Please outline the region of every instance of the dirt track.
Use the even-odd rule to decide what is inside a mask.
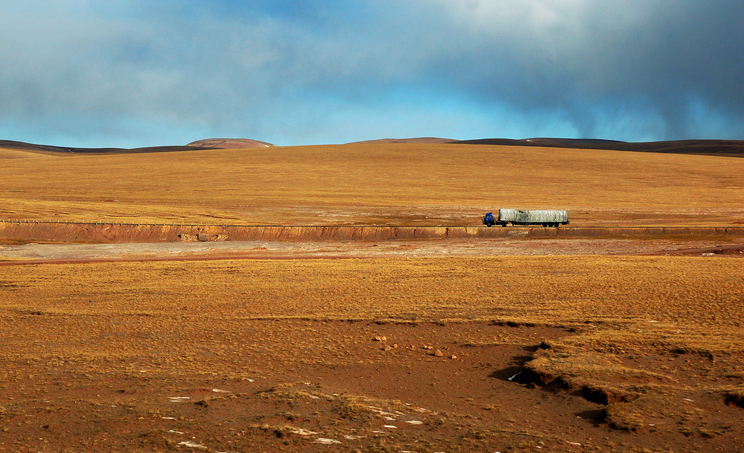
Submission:
[[[707,256],[720,255],[741,257],[744,245],[728,244],[717,241],[690,241],[682,243],[669,240],[595,239],[555,238],[551,239],[466,239],[399,241],[323,241],[319,242],[277,241],[197,242],[151,243],[67,244],[42,244],[34,243],[10,245],[0,245],[0,265],[88,262],[99,261],[170,261],[240,259],[328,259],[351,258],[472,256],[490,256],[589,255],[647,255],[662,254]]]
[[[641,255],[668,254],[741,256],[744,227],[671,227],[593,228],[493,227],[279,227],[150,225],[22,222],[0,222],[0,252],[0,264],[86,262],[84,261],[235,259],[332,258],[457,256],[544,255]]]
[[[371,241],[429,239],[500,239],[543,238],[658,238],[669,237],[687,239],[718,237],[744,237],[744,227],[736,226],[704,227],[665,226],[649,227],[566,227],[555,228],[533,227],[497,227],[489,228],[482,226],[461,227],[429,226],[258,226],[147,224],[93,223],[60,223],[27,221],[19,222],[0,222],[0,241],[31,242],[29,241],[106,243],[123,242],[188,242],[259,241]]]

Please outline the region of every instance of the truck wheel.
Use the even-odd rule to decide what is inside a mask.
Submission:
[[[501,222],[501,226],[504,227],[508,226],[507,225],[507,222]]]

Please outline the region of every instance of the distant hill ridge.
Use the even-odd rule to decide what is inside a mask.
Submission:
[[[495,138],[468,140],[457,140],[433,137],[421,137],[417,138],[397,139],[391,138],[353,142],[357,144],[392,143],[443,143],[485,145],[519,146],[530,147],[546,147],[584,149],[595,149],[625,151],[681,154],[712,155],[735,157],[744,157],[744,140],[690,140],[647,142],[626,142],[614,140],[592,139],[541,138],[517,139]]]
[[[446,143],[472,145],[492,145],[586,149],[595,149],[640,152],[725,156],[732,157],[744,157],[744,140],[691,140],[644,142],[627,142],[611,140],[591,139],[544,138],[516,139],[495,138],[459,141],[445,138],[427,137],[401,139],[391,138],[354,142],[349,144],[417,143]],[[110,154],[168,152],[217,149],[262,148],[277,146],[269,143],[250,139],[230,138],[212,138],[192,142],[186,145],[144,147],[131,149],[119,148],[83,148],[42,145],[0,139],[0,148],[33,152],[56,153]]]
[[[148,153],[203,150],[214,149],[270,147],[276,146],[269,143],[246,139],[236,139],[214,138],[192,142],[186,145],[160,146],[133,148],[129,149],[125,148],[90,148],[66,147],[43,145],[7,140],[0,140],[0,148],[38,152],[94,154],[115,154]]]
[[[171,152],[178,151],[191,151],[195,148],[186,146],[162,146],[135,148],[131,149],[119,148],[88,148],[66,147],[42,145],[14,141],[0,140],[0,148],[37,152],[72,154],[114,154],[137,153]]]
[[[433,137],[420,137],[416,138],[388,138],[369,140],[348,143],[351,144],[363,144],[386,143],[457,143],[458,141],[453,139]]]
[[[492,138],[494,139],[485,139],[458,141],[459,144],[492,145],[547,147],[583,149],[596,149],[641,152],[726,156],[733,157],[744,157],[744,140],[689,140],[646,142],[627,142],[610,140],[594,139],[535,138],[518,140]]]

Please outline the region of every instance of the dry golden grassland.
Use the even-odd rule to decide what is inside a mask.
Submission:
[[[100,220],[139,222],[193,222],[296,225],[380,224],[388,225],[477,225],[484,212],[502,207],[570,209],[574,225],[729,225],[744,221],[744,159],[718,157],[569,149],[439,144],[358,144],[354,145],[263,148],[120,155],[56,155],[0,150],[0,218]]]
[[[120,439],[122,452],[144,444],[144,450],[176,448],[182,432],[197,434],[216,450],[263,445],[270,449],[287,443],[310,452],[322,448],[305,439],[303,428],[370,451],[437,450],[465,451],[511,447],[513,451],[535,450],[535,446],[558,452],[568,441],[633,452],[616,441],[680,452],[734,446],[741,438],[743,359],[744,269],[736,258],[567,256],[535,257],[159,262],[0,266],[0,392],[11,398],[0,401],[0,423],[15,442],[39,444],[54,433],[58,442],[68,441],[79,447],[112,449],[107,439]],[[389,422],[371,407],[400,408],[400,400],[428,407],[428,414],[397,410],[398,424],[425,419],[425,431],[399,430],[379,438],[344,440],[350,433],[371,436]],[[582,410],[579,396],[549,398],[505,379],[520,371],[525,382],[542,384],[582,395],[587,400]],[[591,429],[584,416],[620,431]],[[170,397],[192,397],[189,405],[174,405]],[[506,353],[524,355],[524,369]],[[260,387],[254,381],[279,383],[281,387]],[[499,323],[537,328],[499,328]],[[630,438],[617,437],[625,430],[637,432]],[[420,345],[433,345],[443,358]],[[539,331],[541,325],[562,328]]]
[[[609,422],[622,429],[639,429],[648,424],[671,430],[674,422],[685,411],[683,397],[714,396],[721,404],[742,392],[744,340],[741,335],[744,319],[744,269],[736,259],[675,257],[584,257],[531,257],[255,261],[108,263],[68,265],[13,266],[0,268],[2,355],[4,361],[47,361],[59,356],[84,362],[89,371],[124,362],[131,369],[142,367],[167,375],[173,367],[194,373],[206,363],[239,376],[241,357],[256,351],[260,344],[239,342],[246,324],[261,320],[343,320],[416,323],[489,321],[571,327],[573,334],[543,343],[526,367],[544,384],[555,384],[583,391],[592,400],[610,405]],[[361,360],[359,356],[329,353],[309,357],[297,352],[303,333],[285,331],[287,326],[277,322],[264,332],[265,338],[285,338],[274,343],[273,360],[282,362],[326,360],[335,363]],[[472,347],[513,343],[513,339],[475,335],[462,335],[458,343]],[[343,339],[318,339],[318,347],[338,352]],[[127,341],[110,334],[111,325],[126,323]],[[192,362],[204,345],[217,354],[211,360]],[[689,430],[706,429],[703,420],[695,417]],[[537,337],[524,346],[541,344]],[[726,432],[721,421],[716,432]]]
[[[156,315],[173,313],[207,319],[315,318],[320,319],[394,319],[403,321],[476,320],[506,319],[515,321],[548,324],[596,322],[610,323],[655,322],[701,328],[736,329],[743,326],[744,267],[735,259],[668,257],[527,257],[323,260],[105,263],[47,266],[10,266],[0,268],[0,281],[4,286],[2,305],[4,313],[38,311],[56,315]]]

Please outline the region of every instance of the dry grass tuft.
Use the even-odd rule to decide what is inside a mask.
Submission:
[[[636,431],[645,427],[648,425],[643,413],[639,411],[630,403],[617,403],[607,407],[605,411],[605,420],[611,428],[627,431]]]

